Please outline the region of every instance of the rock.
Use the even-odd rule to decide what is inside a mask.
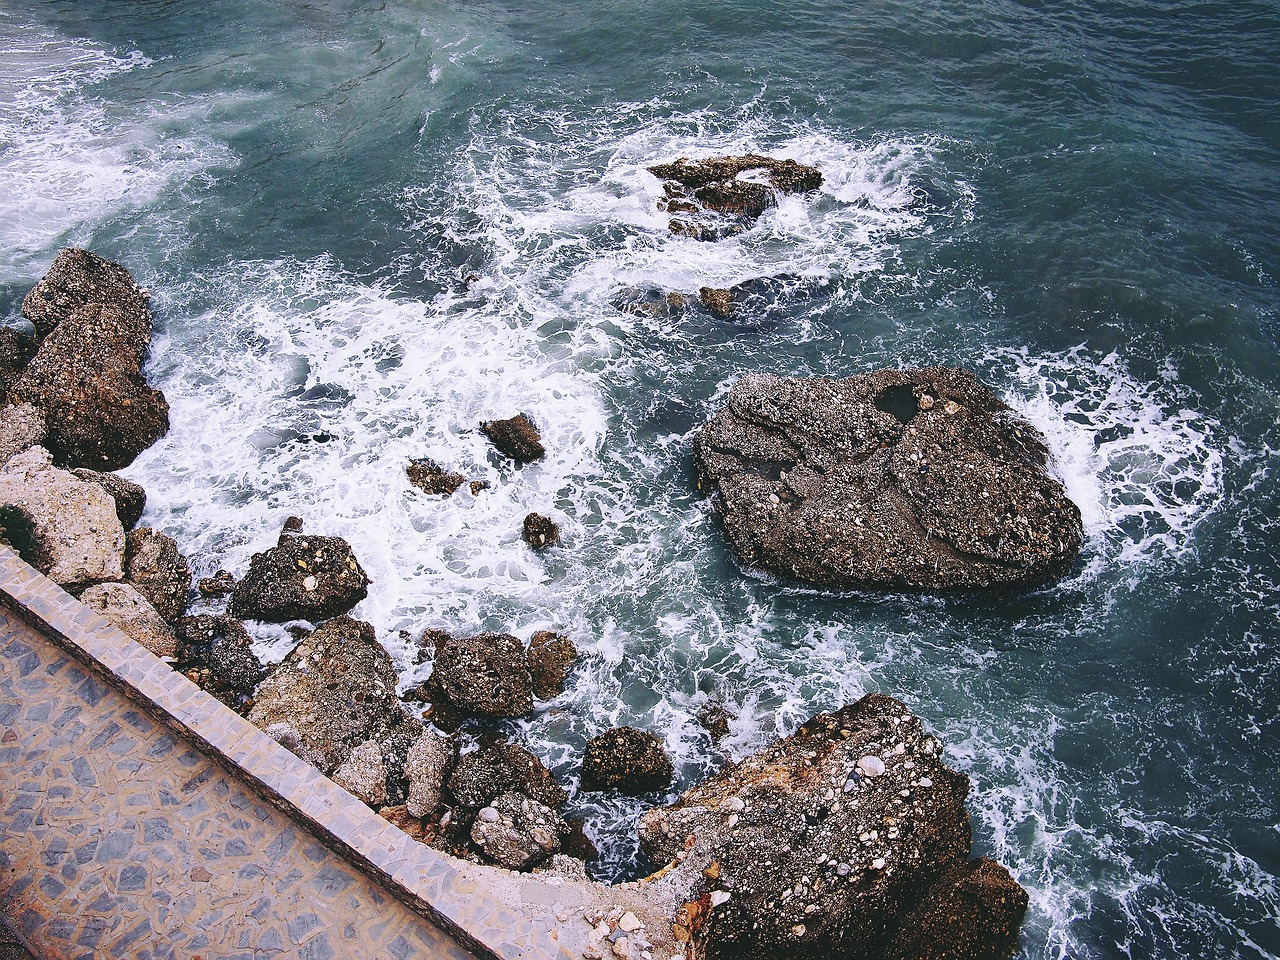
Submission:
[[[191,572],[174,539],[146,527],[136,529],[127,534],[125,546],[125,580],[147,599],[165,621],[173,623],[185,612],[192,581]]]
[[[971,840],[965,803],[969,779],[942,764],[941,745],[898,700],[873,694],[838,711],[816,715],[793,734],[686,792],[672,805],[645,812],[639,825],[642,847],[655,864],[673,863],[666,877],[687,900],[716,889],[732,894],[689,930],[708,957],[792,957],[803,960],[844,956],[861,960],[883,957],[886,944],[904,931],[923,893],[948,872],[967,862]],[[863,757],[884,758],[885,772],[873,778],[860,778],[855,770]],[[946,953],[913,954],[909,945],[901,956],[952,956]]]
[[[260,685],[248,719],[268,732],[279,723],[296,731],[299,743],[296,752],[327,774],[344,762],[356,746],[369,739],[382,743],[409,720],[396,697],[396,674],[390,657],[376,639],[371,625],[342,616],[328,621],[301,641]]]
[[[112,473],[96,471],[84,468],[78,468],[71,471],[73,475],[82,480],[95,483],[103,488],[114,500],[118,517],[125,531],[132,530],[139,520],[145,508],[146,500],[146,492],[142,486]]]
[[[410,814],[404,805],[390,807],[384,807],[378,811],[380,816],[418,842],[428,843],[432,838],[432,833],[421,819]]]
[[[517,791],[553,808],[560,808],[567,800],[567,794],[550,772],[531,752],[516,744],[505,742],[483,744],[480,749],[462,756],[447,779],[448,791],[460,806],[476,810],[504,792]]]
[[[1019,929],[1028,905],[1028,896],[1003,866],[987,857],[954,865],[934,882],[914,909],[903,919],[881,956],[885,960],[1004,960],[1016,953]]]
[[[177,641],[173,631],[143,596],[130,585],[122,583],[102,583],[90,587],[81,594],[80,601],[86,606],[101,614],[123,632],[158,657],[173,658],[177,651]]]
[[[34,323],[38,340],[43,340],[62,322],[68,319],[79,309],[89,304],[114,304],[130,316],[140,328],[145,320],[147,339],[150,335],[149,295],[137,286],[127,268],[82,249],[66,248],[58,254],[46,275],[26,294],[21,307],[22,316]]]
[[[0,470],[0,504],[14,508],[25,518],[40,561],[36,565],[47,577],[64,586],[119,579],[123,576],[124,532],[116,514],[114,501],[101,487],[78,479],[68,472],[53,467],[48,451],[41,447],[32,447],[13,457]]]
[[[0,466],[6,463],[15,455],[45,442],[46,430],[43,414],[33,405],[24,403],[0,408]]]
[[[220,569],[211,577],[200,579],[197,584],[197,590],[203,597],[223,597],[232,594],[236,587],[236,581],[232,574],[228,571]]]
[[[497,450],[519,464],[529,463],[543,458],[546,452],[541,440],[541,436],[537,428],[527,415],[522,413],[505,420],[489,421],[481,424],[481,428]]]
[[[1057,580],[1069,570],[1083,540],[1080,512],[1046,470],[1049,454],[1040,435],[965,370],[937,367],[857,375],[843,380],[747,376],[734,385],[723,408],[695,436],[694,455],[701,489],[711,492],[729,538],[742,563],[785,577],[837,588],[940,591],[997,587],[1026,588]]]
[[[699,709],[696,716],[697,721],[709,734],[713,742],[717,743],[730,733],[731,714],[719,700],[714,698],[706,701]]]
[[[34,337],[12,327],[0,327],[0,405],[6,401],[9,389],[21,376],[36,351],[38,344]]]
[[[358,745],[347,758],[330,776],[334,783],[346,790],[358,799],[372,807],[381,807],[387,800],[386,782],[387,774],[380,747],[375,741],[369,740]]]
[[[583,758],[581,786],[584,791],[596,791],[616,789],[624,793],[635,795],[668,788],[674,776],[674,766],[663,748],[662,740],[654,734],[625,726],[606,731],[588,741]]]
[[[446,635],[437,648],[431,681],[440,694],[453,705],[469,712],[494,717],[518,717],[533,710],[532,680],[524,644],[511,635],[486,633],[467,638],[456,638]]]
[[[472,827],[471,839],[489,861],[510,870],[528,870],[559,851],[559,834],[565,823],[554,810],[527,796],[508,792],[497,798],[492,805],[481,812],[493,811],[491,816],[478,816]]]
[[[276,622],[300,619],[317,622],[346,613],[366,597],[370,580],[360,566],[347,542],[339,538],[294,534],[287,531],[282,534],[276,547],[253,555],[248,572],[234,589],[229,609],[236,617]]]
[[[528,545],[536,550],[544,549],[555,545],[559,541],[560,533],[559,526],[549,518],[536,513],[529,513],[523,520],[523,538]]]
[[[591,879],[588,874],[583,860],[575,856],[561,852],[553,855],[533,871],[540,875],[545,875],[583,884],[591,884]]]
[[[796,275],[780,275],[771,277],[752,278],[725,288],[703,287],[696,293],[667,292],[654,288],[624,287],[611,297],[611,304],[621,312],[667,320],[677,320],[700,310],[718,320],[741,324],[747,321],[761,323],[781,314],[798,300],[814,298],[828,286],[824,280]]]
[[[650,166],[649,171],[663,181],[664,193],[658,208],[674,215],[669,224],[670,232],[703,240],[714,240],[739,233],[753,225],[766,210],[776,205],[779,194],[811,192],[822,186],[823,176],[817,169],[794,161],[749,154],[711,158],[692,162],[682,158],[674,162]],[[740,179],[742,174],[752,174],[752,179]]]
[[[178,640],[176,657],[178,668],[200,686],[234,709],[242,710],[252,696],[257,685],[264,675],[262,664],[252,650],[252,639],[240,622],[228,616],[198,615],[179,618],[173,626]]]
[[[411,484],[429,494],[436,495],[452,495],[467,479],[460,473],[448,472],[436,462],[429,459],[418,459],[412,461],[406,469],[407,476]]]
[[[430,815],[440,803],[443,784],[455,763],[458,749],[453,742],[426,730],[415,741],[408,752],[404,768],[404,773],[408,784],[406,806],[411,816],[422,817]]]
[[[565,682],[577,658],[577,648],[568,637],[549,631],[540,631],[532,637],[527,656],[534,694],[540,700],[552,700],[562,692]]]

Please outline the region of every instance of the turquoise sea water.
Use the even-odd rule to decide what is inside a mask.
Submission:
[[[1004,861],[1032,895],[1022,957],[1253,958],[1280,954],[1278,715],[1280,316],[1280,11],[1271,3],[937,0],[921,3],[587,2],[561,7],[523,2],[5,3],[0,16],[0,317],[18,323],[18,302],[63,245],[84,245],[127,264],[153,292],[159,328],[149,372],[173,405],[173,432],[124,472],[150,491],[146,521],[178,538],[199,574],[244,567],[293,513],[314,531],[347,536],[376,583],[360,608],[415,683],[412,636],[424,628],[569,631],[586,654],[568,693],[511,728],[571,784],[584,739],[615,723],[633,723],[664,735],[685,786],[822,710],[876,690],[902,698],[945,738],[951,763],[971,775],[976,850]],[[1061,586],[1001,601],[831,595],[764,580],[739,570],[691,480],[690,435],[743,371],[832,375],[933,362],[969,366],[1045,433],[1088,531],[1080,562]],[[818,198],[787,200],[744,236],[710,245],[669,236],[647,163],[750,149],[816,164],[827,178]],[[624,285],[688,291],[784,273],[811,281],[768,313],[729,322],[624,316],[609,301]],[[641,871],[630,836],[641,801],[574,798],[604,852],[597,873],[613,879]],[[551,456],[519,471],[497,460],[475,425],[520,410],[540,421]],[[440,502],[410,489],[403,466],[421,455],[492,481],[493,490]],[[519,542],[520,519],[531,509],[561,521],[567,546],[540,558]],[[735,710],[731,736],[718,753],[691,717],[713,689]],[[277,659],[288,649],[283,631],[260,629],[260,650]]]

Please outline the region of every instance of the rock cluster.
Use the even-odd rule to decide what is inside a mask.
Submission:
[[[1048,451],[1036,429],[1019,418],[969,372],[952,367],[880,371],[839,380],[747,376],[733,386],[724,406],[696,435],[694,456],[701,488],[711,493],[735,552],[746,565],[824,586],[935,591],[997,587],[1030,587],[1053,581],[1067,573],[1082,543],[1081,516],[1059,482],[1047,473]]]
[[[990,861],[969,862],[970,826],[964,805],[969,780],[942,764],[941,745],[899,701],[880,695],[870,695],[831,714],[818,714],[793,734],[683,794],[675,804],[644,813],[639,827],[643,849],[687,898],[675,919],[676,936],[707,957],[824,958],[834,955],[853,958],[945,956],[988,958],[1007,957],[1028,898],[1002,867]],[[912,952],[943,945],[942,953]],[[946,952],[967,943],[969,952]]]
[[[658,207],[673,215],[668,226],[672,233],[702,240],[714,240],[739,233],[748,228],[769,208],[776,205],[779,194],[812,192],[822,186],[823,176],[817,169],[794,161],[749,154],[692,161],[681,158],[674,162],[654,165],[647,169],[663,181],[664,195]]]
[[[456,726],[466,714],[495,718],[519,717],[533,710],[535,693],[539,699],[551,699],[559,695],[577,654],[574,644],[566,637],[548,632],[536,633],[528,650],[518,638],[506,634],[486,633],[468,637],[455,637],[443,631],[433,630],[425,632],[420,644],[434,655],[433,671],[422,691],[423,698],[433,704],[432,720],[446,727]]]
[[[672,292],[650,287],[623,287],[611,297],[611,304],[621,312],[664,320],[675,320],[700,311],[718,320],[726,320],[738,323],[748,319],[757,322],[766,320],[774,313],[798,299],[816,297],[825,286],[821,281],[796,275],[781,275],[770,277],[752,278],[725,288],[704,286],[695,293]]]
[[[176,667],[181,670],[195,683],[238,711],[243,711],[250,703],[255,690],[265,671],[252,649],[250,636],[240,621],[225,615],[201,614],[179,618],[174,625],[177,639]]]

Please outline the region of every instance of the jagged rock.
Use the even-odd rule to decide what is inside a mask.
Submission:
[[[241,710],[252,695],[264,672],[261,662],[253,652],[251,637],[240,622],[228,616],[197,615],[179,618],[174,626],[178,642],[176,657],[178,667],[200,686],[234,709]]]
[[[503,634],[486,633],[466,638],[456,638],[443,633],[437,647],[430,685],[449,703],[468,712],[494,717],[518,717],[533,710],[532,679],[524,646],[516,637]]]
[[[374,807],[382,806],[387,800],[386,782],[387,774],[380,747],[375,741],[369,740],[358,745],[341,765],[332,773],[331,780],[368,805]]]
[[[940,744],[898,700],[873,694],[838,711],[816,715],[795,733],[684,793],[675,804],[645,812],[640,821],[641,844],[655,864],[673,863],[666,876],[694,907],[677,920],[708,958],[749,957],[806,960],[837,956],[860,960],[879,960],[889,942],[903,933],[930,885],[967,862],[971,840],[965,803],[969,779],[942,764]],[[938,904],[955,903],[954,885],[940,890]],[[931,906],[921,916],[940,916]]]
[[[2,327],[0,331],[0,404],[5,402],[10,388],[21,376],[36,351],[38,345],[36,339],[30,335],[11,327]]]
[[[533,870],[535,874],[557,877],[577,883],[590,883],[591,879],[588,874],[583,859],[562,852],[553,855],[540,866]],[[563,837],[561,841],[563,847]]]
[[[123,527],[126,531],[132,530],[139,520],[145,508],[146,500],[146,492],[142,486],[112,473],[102,472],[78,467],[70,472],[79,479],[95,483],[103,488],[114,500],[117,514]]]
[[[541,436],[537,428],[527,415],[522,413],[506,420],[488,421],[481,424],[481,428],[497,450],[510,458],[520,465],[544,458],[546,452],[541,440]]]
[[[577,647],[568,637],[549,631],[540,631],[532,636],[527,656],[534,694],[539,700],[552,700],[562,692],[565,682],[577,658]]]
[[[624,793],[635,795],[668,788],[674,776],[674,766],[665,752],[660,738],[651,733],[624,726],[606,731],[588,741],[583,758],[581,785],[583,790],[592,791],[616,789]]]
[[[295,752],[328,774],[344,761],[357,745],[369,739],[383,743],[396,729],[411,719],[404,713],[395,695],[396,675],[391,659],[376,639],[372,625],[341,616],[327,622],[301,641],[259,686],[249,720],[269,733],[277,724],[295,731],[298,741]]]
[[[137,589],[152,605],[164,620],[172,624],[185,612],[192,581],[191,572],[174,539],[146,527],[133,530],[127,534],[125,546],[125,580]]]
[[[963,369],[936,367],[858,375],[842,380],[747,376],[734,385],[724,407],[696,435],[694,455],[702,489],[711,492],[731,543],[743,564],[823,586],[938,591],[995,587],[1029,587],[1052,581],[1067,573],[1083,541],[1080,512],[1046,471],[1049,454],[1039,433]]]
[[[430,815],[440,803],[443,785],[456,760],[457,748],[453,742],[430,731],[424,731],[413,744],[408,753],[404,767],[404,773],[408,784],[406,806],[411,816],[422,817]]]
[[[68,247],[58,254],[46,275],[26,294],[21,307],[22,315],[34,324],[38,340],[45,340],[55,327],[87,304],[115,304],[128,313],[140,328],[145,324],[147,340],[150,336],[149,294],[137,286],[127,268],[82,249]]]
[[[367,595],[368,577],[360,566],[346,541],[339,538],[302,535],[286,529],[281,535],[277,546],[252,556],[248,571],[235,588],[230,605],[231,612],[237,617],[275,622],[302,619],[317,622],[348,612]]]
[[[668,224],[672,233],[704,240],[716,240],[739,233],[753,225],[766,210],[776,205],[779,194],[811,192],[822,186],[823,176],[817,169],[794,161],[749,154],[690,161],[682,158],[672,163],[658,164],[647,168],[663,182],[664,194],[658,208],[674,215]],[[743,173],[751,174],[754,179],[739,179]]]
[[[126,583],[102,583],[90,587],[81,594],[80,599],[83,604],[101,614],[123,632],[158,657],[173,658],[177,651],[177,641],[173,630],[159,615],[145,597]]]
[[[229,571],[219,569],[212,577],[202,578],[197,582],[197,590],[203,597],[227,597],[235,591],[237,581]]]
[[[752,278],[725,288],[705,286],[696,293],[668,292],[655,288],[623,287],[611,297],[611,304],[621,312],[667,320],[681,319],[692,312],[702,311],[717,319],[738,323],[746,321],[762,322],[799,300],[816,297],[828,284],[819,278],[794,275],[779,275],[771,277]]]
[[[43,415],[39,409],[33,405],[24,403],[0,408],[0,466],[6,463],[15,455],[34,446],[44,445],[46,436],[46,429]]]
[[[541,550],[555,545],[559,541],[560,533],[559,526],[549,518],[536,513],[528,513],[524,519],[523,524],[523,540],[536,550]]]
[[[566,824],[554,810],[527,796],[517,793],[508,792],[497,798],[491,806],[482,809],[472,825],[471,838],[487,859],[498,865],[511,870],[527,870],[559,851],[559,834]]]
[[[37,445],[14,456],[0,469],[0,504],[16,508],[27,520],[39,561],[35,564],[47,577],[64,586],[119,579],[123,576],[124,532],[116,514],[114,501],[101,487],[78,479],[68,472],[53,467],[47,450]]]
[[[427,843],[434,839],[432,832],[427,827],[422,818],[411,815],[403,804],[398,806],[386,806],[378,810],[379,815],[384,819],[418,842]]]
[[[709,734],[712,741],[717,743],[729,733],[732,716],[720,700],[712,698],[705,702],[697,711],[696,720]]]
[[[479,808],[503,792],[518,791],[550,807],[559,808],[567,801],[567,794],[550,772],[532,753],[517,744],[498,742],[482,745],[480,749],[460,757],[446,781],[449,794],[462,806],[473,810]]]
[[[465,476],[459,473],[447,471],[437,463],[429,459],[412,460],[406,470],[407,476],[411,484],[429,494],[436,495],[452,495],[466,480]]]

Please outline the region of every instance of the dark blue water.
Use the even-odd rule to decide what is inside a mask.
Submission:
[[[691,717],[712,690],[736,711],[727,753],[738,757],[820,711],[875,689],[902,698],[946,739],[951,762],[972,776],[976,848],[1007,863],[1031,894],[1024,957],[1253,958],[1280,954],[1280,817],[1277,788],[1280,381],[1280,11],[1271,3],[743,3],[383,3],[6,3],[0,16],[0,309],[7,318],[62,245],[81,244],[126,263],[153,290],[160,329],[149,371],[173,404],[174,431],[126,472],[150,490],[147,521],[179,538],[200,574],[243,567],[290,513],[352,541],[376,585],[361,608],[415,683],[410,636],[425,627],[568,630],[587,654],[569,693],[513,727],[569,783],[586,737],[629,721],[664,734],[686,786],[723,762]],[[1043,430],[1088,531],[1080,563],[1061,586],[1002,601],[833,596],[761,580],[738,569],[690,478],[689,437],[743,371],[834,375],[933,361],[969,366]],[[817,199],[786,201],[743,236],[711,245],[669,236],[647,163],[749,149],[818,164],[827,180]],[[685,291],[784,274],[806,277],[805,292],[738,323],[623,315],[609,301],[626,285]],[[522,409],[540,420],[551,457],[518,472],[494,459],[475,424]],[[603,848],[601,877],[628,875],[637,803],[575,799]],[[482,497],[429,501],[408,487],[403,465],[428,455],[494,484]],[[566,548],[539,558],[519,542],[519,520],[532,509],[562,522]],[[268,656],[283,656],[288,638],[268,627],[257,634]]]

